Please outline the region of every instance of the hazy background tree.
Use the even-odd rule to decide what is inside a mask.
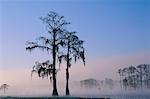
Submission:
[[[4,95],[9,86],[6,84],[4,84],[0,86],[0,90],[3,90],[4,91]]]
[[[138,65],[137,67],[139,78],[141,90],[143,87],[143,65],[141,64],[142,65]]]
[[[46,17],[41,17],[41,19],[46,25],[48,32],[47,32],[49,35],[48,39],[47,37],[40,37],[38,38],[38,42],[28,42],[26,49],[27,50],[31,51],[36,48],[41,48],[39,49],[45,50],[49,52],[49,50],[51,54],[52,52],[52,60],[53,58],[52,67],[52,71],[53,87],[53,91],[52,95],[58,96],[56,95],[58,95],[56,81],[56,55],[59,54],[59,50],[60,46],[63,46],[62,37],[63,39],[64,33],[63,35],[65,28],[65,27],[67,24],[71,24],[68,22],[66,22],[66,19],[65,21],[64,16],[60,16],[55,12],[49,12]]]
[[[120,87],[122,90],[122,81],[123,73],[122,69],[118,69],[118,72],[117,72],[119,75],[120,79],[119,84],[120,82]]]
[[[113,79],[109,78],[105,78],[105,82],[104,80],[106,87],[108,87],[108,89],[113,89],[114,85],[114,83]]]

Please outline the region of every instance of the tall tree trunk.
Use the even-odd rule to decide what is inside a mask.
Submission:
[[[70,48],[69,43],[68,41],[68,45],[67,58],[67,62],[66,75],[66,95],[70,95],[69,88],[69,64],[70,66],[69,61],[69,46]]]
[[[53,91],[52,95],[54,96],[58,96],[57,87],[57,86],[56,83],[57,85],[56,78],[56,67],[55,69],[56,61],[56,46],[55,42],[56,38],[56,32],[54,30],[53,39]]]
[[[66,72],[66,95],[70,95],[69,88],[69,71],[67,67]]]
[[[56,75],[55,77],[53,73],[53,91],[52,95],[54,96],[58,96],[57,88],[56,83]]]

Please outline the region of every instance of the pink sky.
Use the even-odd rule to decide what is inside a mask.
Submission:
[[[70,82],[75,81],[79,81],[88,78],[94,78],[100,80],[104,79],[106,77],[116,79],[120,78],[119,77],[117,73],[116,73],[119,68],[127,67],[131,65],[135,66],[143,63],[150,64],[149,58],[150,54],[149,52],[147,52],[141,51],[141,52],[129,54],[124,55],[126,54],[112,56],[106,57],[95,57],[91,58],[87,57],[86,61],[86,65],[85,68],[81,62],[77,62],[75,65],[74,63],[70,69]],[[23,95],[24,94],[28,94],[29,96],[32,92],[35,94],[39,92],[39,88],[41,94],[47,94],[52,91],[51,90],[52,88],[49,82],[49,79],[44,79],[38,78],[36,74],[33,75],[33,79],[31,81],[31,76],[30,74],[31,68],[27,68],[29,69],[7,69],[5,70],[1,69],[0,72],[0,84],[6,83],[10,85],[9,93],[7,94],[13,94],[15,95],[19,93]],[[62,66],[60,72],[58,72],[58,89],[63,90],[65,83],[65,67]]]

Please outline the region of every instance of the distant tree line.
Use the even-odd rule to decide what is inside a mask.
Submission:
[[[140,89],[150,89],[150,64],[141,64],[137,66],[131,66],[123,68],[124,69],[120,69],[119,68],[118,73],[120,77],[120,86],[121,88],[126,90],[127,89],[135,89],[133,90]]]
[[[80,82],[80,86],[84,88],[91,88],[89,89],[94,88],[95,88],[99,90],[104,89],[106,88],[110,90],[114,88],[114,80],[110,78],[106,78],[103,80],[98,80],[91,78],[89,79],[81,80]]]
[[[89,79],[81,80],[80,82],[80,86],[84,88],[96,88],[100,87],[100,85],[98,81],[95,79],[91,78]]]
[[[104,82],[105,86],[109,88],[109,89],[113,89],[114,85],[114,80],[110,78],[105,78]]]

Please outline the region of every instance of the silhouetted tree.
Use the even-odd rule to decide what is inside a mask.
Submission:
[[[69,24],[71,23],[65,21],[64,16],[60,16],[55,12],[49,12],[46,17],[42,17],[41,20],[46,24],[48,31],[49,37],[51,38],[41,37],[37,40],[43,43],[41,44],[38,42],[28,42],[28,47],[27,45],[26,50],[32,51],[32,50],[36,48],[41,48],[39,49],[45,50],[49,52],[49,50],[52,54],[53,63],[52,67],[52,71],[53,87],[53,91],[52,95],[56,96],[58,95],[56,83],[56,55],[59,54],[59,50],[60,46],[63,46],[64,42],[63,44],[62,39],[64,35],[64,29],[65,31],[64,27],[68,24]]]
[[[0,86],[0,90],[3,90],[4,92],[5,93],[9,86],[6,84],[4,84]]]
[[[73,57],[76,63],[77,58],[78,59],[82,59],[84,63],[85,66],[85,58],[84,51],[83,42],[84,41],[80,40],[79,39],[75,34],[75,32],[67,32],[65,35],[65,40],[64,38],[65,46],[67,51],[66,54],[61,55],[58,57],[59,59],[60,64],[61,63],[63,58],[67,63],[66,72],[66,95],[70,95],[69,88],[69,69],[71,66],[71,62]]]

